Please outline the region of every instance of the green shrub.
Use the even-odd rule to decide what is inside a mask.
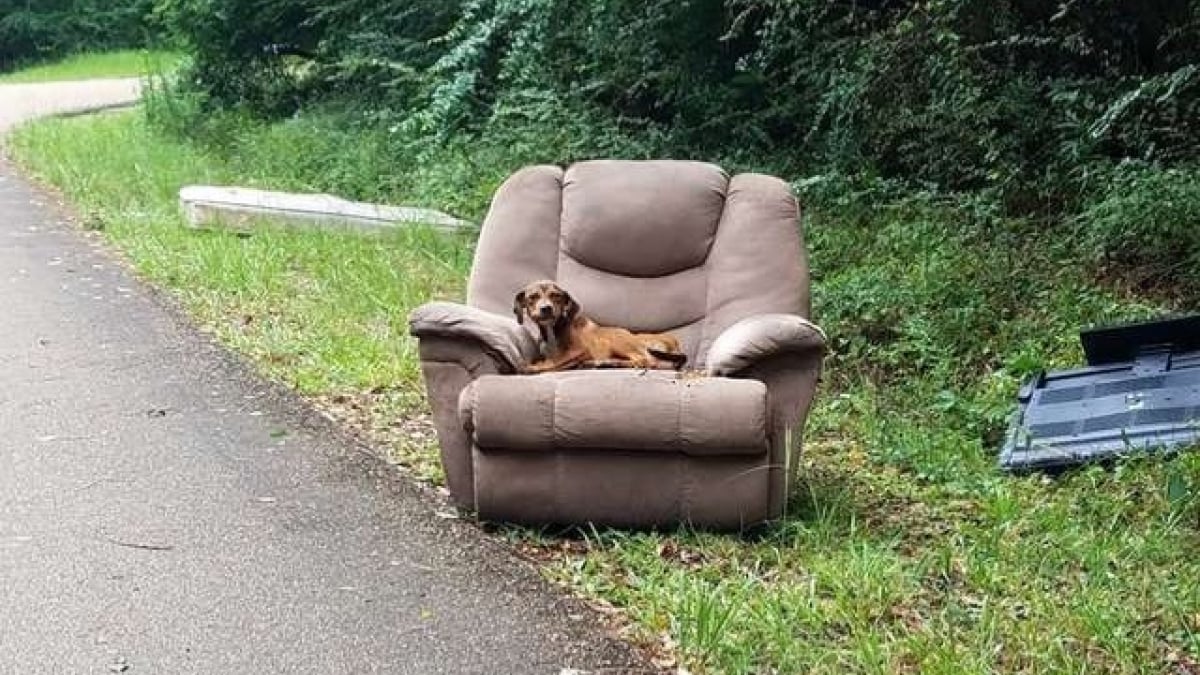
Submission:
[[[1097,190],[1097,198],[1085,208],[1076,221],[1084,251],[1091,261],[1112,274],[1130,274],[1135,282],[1179,290],[1192,299],[1200,299],[1200,167],[1185,167],[1162,170],[1145,166],[1133,166],[1119,170]]]
[[[264,117],[288,116],[305,103],[339,97],[343,105],[358,105],[370,111],[394,110],[411,102],[421,81],[420,72],[435,60],[429,41],[447,31],[457,3],[372,0],[344,0],[337,2],[310,0],[156,0],[155,13],[172,38],[184,44],[193,56],[188,82],[206,95],[204,106],[207,111],[237,106]]]
[[[148,42],[150,28],[149,17],[153,0],[39,0],[33,3],[22,0],[0,0],[0,71],[9,70],[21,64],[79,52],[143,46]]]
[[[214,107],[240,103],[263,115],[286,115],[314,101],[340,100],[387,124],[403,121],[410,131],[445,140],[456,134],[477,133],[501,114],[514,123],[581,115],[611,119],[618,137],[593,145],[625,148],[627,138],[659,155],[721,157],[778,171],[833,171],[906,181],[909,185],[946,191],[988,191],[1012,212],[1052,213],[1076,207],[1081,188],[1107,161],[1130,157],[1171,163],[1200,152],[1199,17],[1190,0],[1137,3],[1125,0],[1061,4],[979,0],[939,0],[931,3],[810,0],[463,0],[459,2],[380,0],[303,1],[159,0],[159,15],[190,44],[196,56],[194,83],[213,97]]]
[[[192,62],[175,93],[188,102],[185,121],[160,120],[194,136],[236,108],[259,118],[326,118],[320,128],[335,139],[349,130],[379,139],[380,152],[354,160],[378,167],[386,183],[427,180],[467,213],[480,211],[480,195],[458,195],[448,187],[452,175],[471,185],[471,171],[496,172],[531,162],[565,162],[595,156],[695,158],[716,161],[733,170],[755,170],[793,177],[804,195],[841,206],[915,199],[956,204],[965,217],[944,227],[952,234],[991,236],[1020,219],[1033,224],[1061,223],[1089,203],[1084,237],[1093,255],[1173,279],[1194,259],[1186,246],[1162,246],[1158,238],[1131,244],[1107,224],[1118,206],[1089,197],[1127,160],[1180,171],[1200,153],[1200,3],[1188,0],[1033,3],[1010,0],[936,0],[928,3],[824,0],[512,0],[156,0],[156,16],[190,49]],[[326,166],[334,177],[375,171],[347,166],[343,156],[315,151],[297,165]],[[1178,203],[1145,220],[1175,222]],[[1160,192],[1175,179],[1149,179]],[[1181,201],[1191,199],[1185,187],[1175,187]],[[404,167],[388,174],[387,162]]]

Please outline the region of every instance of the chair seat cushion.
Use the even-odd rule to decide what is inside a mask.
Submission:
[[[480,450],[548,451],[590,449],[683,453],[691,455],[755,455],[769,451],[767,387],[757,380],[710,377],[687,377],[674,372],[627,370],[588,370],[534,375],[485,375],[464,389],[459,400],[459,418]]]

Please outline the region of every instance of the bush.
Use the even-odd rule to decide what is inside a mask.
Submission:
[[[149,18],[153,0],[39,0],[33,3],[22,0],[0,0],[0,71],[8,70],[25,63],[86,51],[142,46],[147,43],[150,29]]]
[[[157,0],[155,13],[173,39],[182,42],[194,58],[189,80],[205,94],[207,111],[237,106],[264,117],[289,116],[304,104],[338,97],[344,105],[360,105],[368,109],[396,109],[410,104],[420,81],[419,73],[434,61],[428,42],[448,30],[455,3],[370,0],[343,0],[339,2],[307,0]]]
[[[1087,3],[1040,3],[1021,0],[846,1],[840,0],[468,0],[448,3],[425,0],[157,0],[157,16],[190,47],[194,62],[185,81],[201,116],[235,107],[264,118],[291,116],[310,107],[335,108],[405,149],[399,156],[419,160],[444,147],[509,149],[510,158],[561,162],[597,155],[697,158],[718,161],[730,169],[837,178],[817,191],[835,184],[881,201],[902,193],[951,198],[994,217],[970,220],[975,228],[1006,215],[1047,224],[1079,212],[1097,182],[1107,181],[1114,167],[1130,159],[1164,168],[1183,167],[1200,153],[1200,4],[1190,0],[1103,0]],[[1184,264],[1177,247],[1169,265]],[[1078,222],[1104,223],[1095,213]]]
[[[1090,260],[1103,268],[1119,265],[1120,270],[1133,270],[1133,279],[1143,284],[1174,289],[1194,300],[1200,300],[1200,167],[1192,166],[1164,170],[1138,165],[1119,169],[1076,220],[1084,250]]]
[[[1129,158],[1174,162],[1200,151],[1200,18],[1190,0],[1053,4],[981,0],[940,0],[929,3],[821,0],[469,0],[453,3],[388,0],[295,1],[159,0],[159,14],[187,40],[197,56],[196,83],[222,105],[243,104],[265,115],[288,115],[307,103],[335,97],[393,121],[421,113],[420,129],[441,134],[480,130],[501,111],[535,120],[589,109],[615,120],[622,134],[651,138],[659,154],[736,157],[750,163],[896,178],[946,191],[992,189],[1018,212],[1068,207],[1096,161]]]

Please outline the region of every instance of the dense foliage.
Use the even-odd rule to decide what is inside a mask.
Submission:
[[[797,176],[812,190],[854,182],[935,194],[972,193],[1006,214],[1056,219],[1063,214],[1096,214],[1108,232],[1114,222],[1140,228],[1139,211],[1153,198],[1112,199],[1114,189],[1150,195],[1197,177],[1194,161],[1200,156],[1200,3],[1195,0],[1099,0],[1095,2],[1010,0],[468,0],[457,2],[382,0],[158,0],[158,15],[190,46],[195,59],[189,82],[200,95],[201,110],[236,105],[265,116],[285,116],[315,102],[335,103],[396,132],[398,143],[478,137],[524,139],[532,159],[560,161],[593,154],[692,156]],[[1163,247],[1129,255],[1144,239],[1123,230],[1118,238],[1088,237],[1088,247],[1101,259],[1147,260]],[[1167,251],[1196,251],[1199,236],[1178,224],[1169,229],[1186,244]],[[541,139],[566,135],[573,140],[536,149]],[[1176,179],[1156,175],[1169,167]]]
[[[1109,0],[1094,3],[963,0],[846,2],[842,0],[589,0],[474,0],[458,3],[357,0],[334,2],[267,0],[160,0],[160,11],[196,49],[199,84],[226,103],[235,95],[257,103],[272,91],[248,92],[255,83],[287,98],[262,103],[300,105],[306,96],[339,93],[406,115],[421,108],[435,113],[439,124],[480,125],[501,112],[582,105],[618,118],[634,130],[655,126],[667,147],[711,154],[738,148],[761,154],[781,154],[804,165],[868,166],[883,176],[914,179],[949,188],[977,188],[1043,179],[1044,170],[1070,174],[1067,166],[1093,156],[1171,161],[1195,155],[1200,146],[1200,14],[1189,0]],[[299,55],[307,68],[283,68]],[[272,81],[285,76],[291,87]]]
[[[78,52],[140,46],[146,42],[152,0],[39,0],[32,2],[25,0],[0,0],[0,71],[7,70],[19,64]]]

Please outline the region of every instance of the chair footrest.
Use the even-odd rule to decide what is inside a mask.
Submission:
[[[474,444],[484,452],[499,449],[528,452],[591,450],[680,453],[693,456],[758,455],[768,453],[770,424],[766,385],[756,380],[713,377],[691,378],[669,371],[607,370],[603,371],[577,371],[527,376],[490,375],[479,378],[462,392],[459,409],[460,421],[473,436]]]

